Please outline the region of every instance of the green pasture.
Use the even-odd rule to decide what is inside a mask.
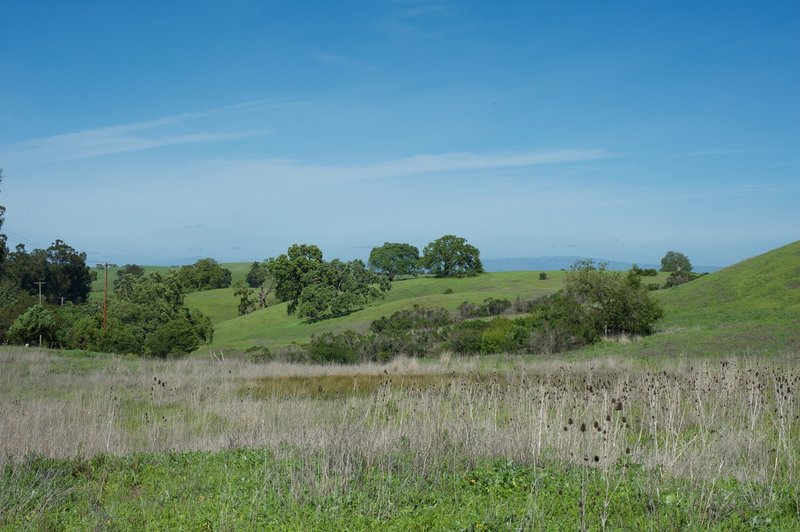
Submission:
[[[664,304],[665,316],[657,325],[657,335],[624,343],[605,342],[587,349],[589,353],[600,354],[610,351],[646,355],[700,355],[730,352],[755,354],[800,349],[800,242],[796,242],[677,287],[653,292]],[[236,314],[237,301],[230,288],[189,294],[187,303],[209,315],[216,325],[214,342],[200,349],[242,349],[255,345],[277,347],[306,342],[312,335],[349,329],[365,332],[373,320],[416,305],[441,306],[454,311],[463,300],[478,303],[489,297],[510,299],[536,297],[554,292],[563,286],[565,271],[549,271],[546,280],[539,280],[539,272],[514,272],[488,273],[476,277],[459,279],[418,278],[395,282],[385,298],[361,310],[339,318],[315,323],[307,323],[286,314],[286,304],[281,304],[241,317]],[[667,274],[660,273],[657,277],[644,277],[643,282],[664,284]]]
[[[463,301],[478,303],[489,297],[513,300],[517,297],[534,298],[554,292],[562,286],[565,272],[549,272],[546,280],[539,280],[539,272],[505,272],[483,274],[478,277],[455,279],[419,278],[394,282],[391,289],[384,298],[363,309],[341,317],[314,323],[308,323],[286,313],[286,304],[282,303],[244,316],[216,323],[214,342],[207,349],[240,349],[255,345],[278,347],[309,340],[312,335],[349,329],[366,333],[371,322],[400,310],[416,306],[442,306],[454,312]],[[224,308],[219,298],[226,296],[223,290],[200,293],[186,302],[204,312],[211,308],[210,316],[219,315],[218,309]],[[231,293],[230,304],[235,316],[237,301]],[[220,301],[217,307],[212,302]]]
[[[200,350],[213,349],[241,349],[256,345],[265,345],[271,348],[306,342],[314,335],[329,332],[339,332],[350,329],[363,333],[367,331],[371,322],[400,310],[411,308],[415,305],[444,307],[453,312],[464,301],[479,303],[490,297],[507,299],[512,301],[516,298],[531,299],[552,293],[563,287],[566,271],[548,271],[546,280],[539,280],[539,271],[489,273],[467,278],[442,278],[425,277],[396,281],[383,299],[375,302],[365,308],[345,316],[314,323],[308,323],[286,313],[286,303],[279,304],[241,317],[237,316],[236,306],[238,302],[230,288],[189,294],[187,304],[209,316],[216,325],[214,342]],[[644,282],[665,283],[667,275],[660,272],[657,277],[645,277]]]

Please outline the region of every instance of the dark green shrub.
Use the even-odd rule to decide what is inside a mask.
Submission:
[[[441,307],[424,307],[416,305],[411,309],[398,311],[394,313],[389,317],[382,317],[378,320],[374,321],[370,326],[370,331],[374,333],[393,333],[404,332],[417,329],[437,329],[452,323],[452,318],[447,310]]]
[[[656,269],[652,268],[647,269],[643,269],[639,267],[634,263],[629,271],[629,272],[634,275],[645,277],[650,276],[657,276],[658,272]]]
[[[463,321],[455,325],[448,331],[447,338],[447,347],[456,354],[478,354],[481,350],[481,341],[483,333],[490,324],[485,321],[471,320],[469,321]]]
[[[603,335],[628,334],[650,334],[654,323],[664,315],[659,303],[649,293],[642,283],[641,277],[632,272],[624,273],[606,271],[603,263],[596,267],[592,261],[577,262],[567,277],[564,290],[565,295],[583,306],[595,322],[596,333]]]
[[[54,339],[57,326],[54,313],[42,305],[36,305],[28,309],[14,320],[7,333],[7,337],[10,342],[20,344],[33,344],[38,343],[41,337],[43,345],[49,345]]]
[[[539,279],[542,280],[546,280],[547,278],[547,273],[543,272],[539,273]]]
[[[108,329],[105,333],[99,332],[89,344],[89,349],[93,351],[126,354],[130,353],[141,354],[143,350],[143,343],[142,338],[132,326],[117,322],[109,323]]]
[[[29,308],[36,304],[37,299],[22,289],[17,287],[10,282],[0,282],[0,343],[5,343],[6,339],[6,334],[9,328],[14,321]]]
[[[527,348],[530,352],[537,353],[543,352],[554,353],[576,348],[593,343],[599,338],[596,323],[588,308],[574,299],[559,292],[538,300],[534,309],[529,317],[517,320],[518,324],[525,327],[530,331],[527,341]]]
[[[366,339],[362,351],[362,355],[365,360],[375,360],[392,358],[402,355],[413,357],[420,357],[432,353],[441,340],[441,336],[438,332],[431,330],[417,329],[403,332],[381,333],[372,336]]]
[[[683,284],[697,279],[706,274],[698,274],[690,272],[684,271],[678,271],[670,274],[665,283],[664,287],[669,288]]]
[[[338,364],[353,364],[361,361],[361,348],[363,344],[363,338],[357,333],[351,330],[348,330],[340,334],[336,335],[328,333],[313,337],[311,341],[305,347],[311,361],[316,363],[323,364],[337,363]]]
[[[144,353],[149,356],[162,357],[183,355],[198,348],[202,339],[198,334],[194,324],[182,315],[163,324],[146,336],[144,343]]]
[[[508,310],[512,305],[510,301],[506,299],[486,298],[481,307],[481,316],[496,316],[502,314]]]

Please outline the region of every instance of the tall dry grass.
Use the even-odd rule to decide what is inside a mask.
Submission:
[[[616,358],[566,363],[555,360],[518,359],[501,370],[484,370],[477,359],[444,358],[437,361],[398,360],[388,365],[312,366],[279,363],[255,364],[240,360],[190,359],[171,361],[113,358],[73,362],[61,355],[34,350],[0,350],[0,457],[6,461],[32,453],[55,457],[89,456],[98,453],[124,454],[141,451],[212,450],[241,447],[269,448],[277,452],[302,450],[316,475],[335,470],[340,475],[358,466],[384,463],[400,452],[412,455],[415,469],[424,476],[433,464],[449,458],[501,457],[527,464],[550,458],[600,468],[608,474],[608,490],[614,490],[614,471],[633,463],[712,486],[717,480],[729,477],[766,484],[800,482],[800,412],[796,393],[800,380],[796,357],[666,362],[652,365]]]

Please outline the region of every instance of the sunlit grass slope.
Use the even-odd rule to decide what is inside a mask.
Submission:
[[[675,313],[722,310],[734,311],[739,310],[753,311],[764,310],[800,310],[800,240],[766,253],[746,260],[687,284],[663,292],[662,301]]]
[[[245,348],[253,345],[284,346],[294,342],[305,342],[314,334],[342,331],[348,329],[366,332],[371,322],[400,310],[410,308],[414,305],[431,306],[441,306],[453,311],[464,301],[479,303],[490,297],[509,299],[513,301],[516,297],[531,298],[549,294],[562,287],[565,272],[549,272],[546,280],[539,280],[539,272],[514,272],[488,273],[476,277],[459,279],[418,278],[395,282],[385,298],[361,310],[342,317],[315,323],[306,323],[286,313],[286,304],[279,304],[257,312],[218,323],[214,341],[208,348]],[[214,317],[231,311],[223,307],[222,298],[228,296],[222,290],[196,294],[189,302]],[[230,295],[234,316],[236,312],[236,299]],[[219,298],[218,306],[211,305],[214,298]]]
[[[739,263],[686,284],[656,293],[664,305],[665,317],[657,326],[658,334],[624,346],[607,343],[586,350],[596,355],[598,351],[627,351],[644,355],[681,355],[698,356],[725,353],[747,353],[790,352],[800,350],[800,241],[798,241]]]

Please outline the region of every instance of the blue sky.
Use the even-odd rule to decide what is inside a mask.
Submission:
[[[88,253],[91,262],[174,264],[209,256],[225,261],[254,260],[278,255],[294,242],[318,243],[328,257],[366,258],[370,248],[386,241],[410,242],[420,247],[448,232],[468,238],[488,258],[578,254],[653,264],[669,249],[683,251],[697,264],[726,265],[800,238],[800,2],[287,2],[202,0],[179,2],[40,2],[5,0],[0,6],[0,165],[5,171],[0,202],[8,208],[5,230],[11,242],[44,248],[57,237]]]

